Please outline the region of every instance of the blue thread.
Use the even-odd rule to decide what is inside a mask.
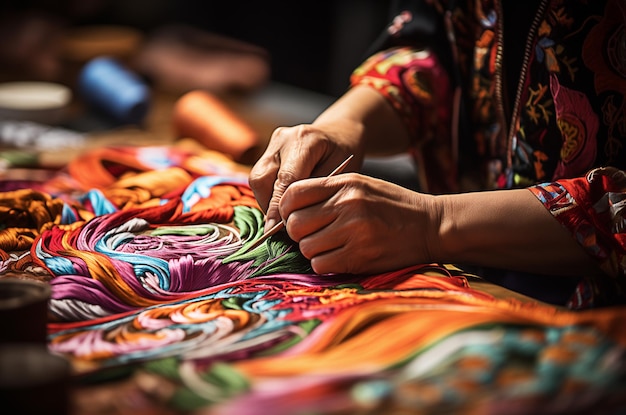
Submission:
[[[141,123],[147,114],[150,104],[150,91],[144,82],[135,74],[123,66],[116,60],[108,57],[100,57],[92,60],[85,65],[79,77],[78,88],[82,96],[88,104],[112,117],[118,121],[128,123]]]

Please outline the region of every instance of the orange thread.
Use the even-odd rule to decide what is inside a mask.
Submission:
[[[173,110],[173,125],[178,136],[182,138],[193,138],[208,148],[229,155],[236,160],[240,160],[244,154],[256,146],[259,141],[258,134],[231,109],[223,102],[215,96],[205,91],[197,90],[187,93],[177,100]]]

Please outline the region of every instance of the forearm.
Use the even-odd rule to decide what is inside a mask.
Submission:
[[[559,224],[528,189],[512,190],[482,192],[437,196],[436,201],[440,218],[439,237],[434,239],[440,241],[430,249],[437,260],[539,273],[576,276],[581,275],[597,274],[599,269],[596,263],[588,256],[565,228]]]
[[[333,129],[342,128],[345,132],[344,137],[348,137],[353,143],[364,154],[388,155],[406,151],[410,143],[408,131],[400,117],[383,96],[373,89],[366,86],[357,86],[352,88],[328,108],[314,121],[313,125],[321,127],[331,125]]]

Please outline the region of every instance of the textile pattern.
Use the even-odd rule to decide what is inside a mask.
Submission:
[[[448,410],[464,413],[554,413],[583,408],[614,410],[625,405],[626,369],[626,314],[621,307],[576,312],[527,300],[498,297],[473,285],[481,279],[445,264],[422,264],[379,275],[315,275],[292,241],[281,233],[248,253],[245,249],[263,234],[263,216],[248,186],[246,169],[212,153],[197,153],[174,147],[100,149],[85,154],[63,170],[24,188],[7,181],[2,198],[2,274],[33,278],[51,284],[49,349],[70,359],[78,379],[88,380],[77,392],[76,413],[192,413],[203,414],[386,413],[431,413]],[[94,397],[109,392],[112,398],[103,401]]]

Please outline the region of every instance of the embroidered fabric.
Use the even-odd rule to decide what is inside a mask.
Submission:
[[[79,379],[106,378],[110,370],[129,371],[128,387],[100,384],[116,397],[117,411],[122,402],[134,402],[128,413],[170,410],[175,413],[258,413],[259,408],[272,408],[272,413],[289,414],[302,410],[328,413],[366,411],[428,413],[445,408],[458,412],[492,412],[513,405],[527,412],[560,413],[568,409],[611,409],[625,405],[626,365],[619,357],[626,350],[625,315],[620,307],[577,312],[524,299],[501,298],[473,286],[478,278],[445,264],[423,264],[379,275],[315,275],[295,244],[280,233],[249,253],[245,248],[263,234],[263,216],[239,167],[210,152],[191,154],[177,147],[97,149],[75,162],[100,175],[72,174],[73,168],[39,182],[36,189],[19,189],[1,194],[4,223],[1,266],[5,274],[16,273],[46,281],[51,285],[49,349],[70,359]],[[106,401],[93,400],[94,386],[89,386],[89,398],[77,402],[79,413],[107,413]]]

